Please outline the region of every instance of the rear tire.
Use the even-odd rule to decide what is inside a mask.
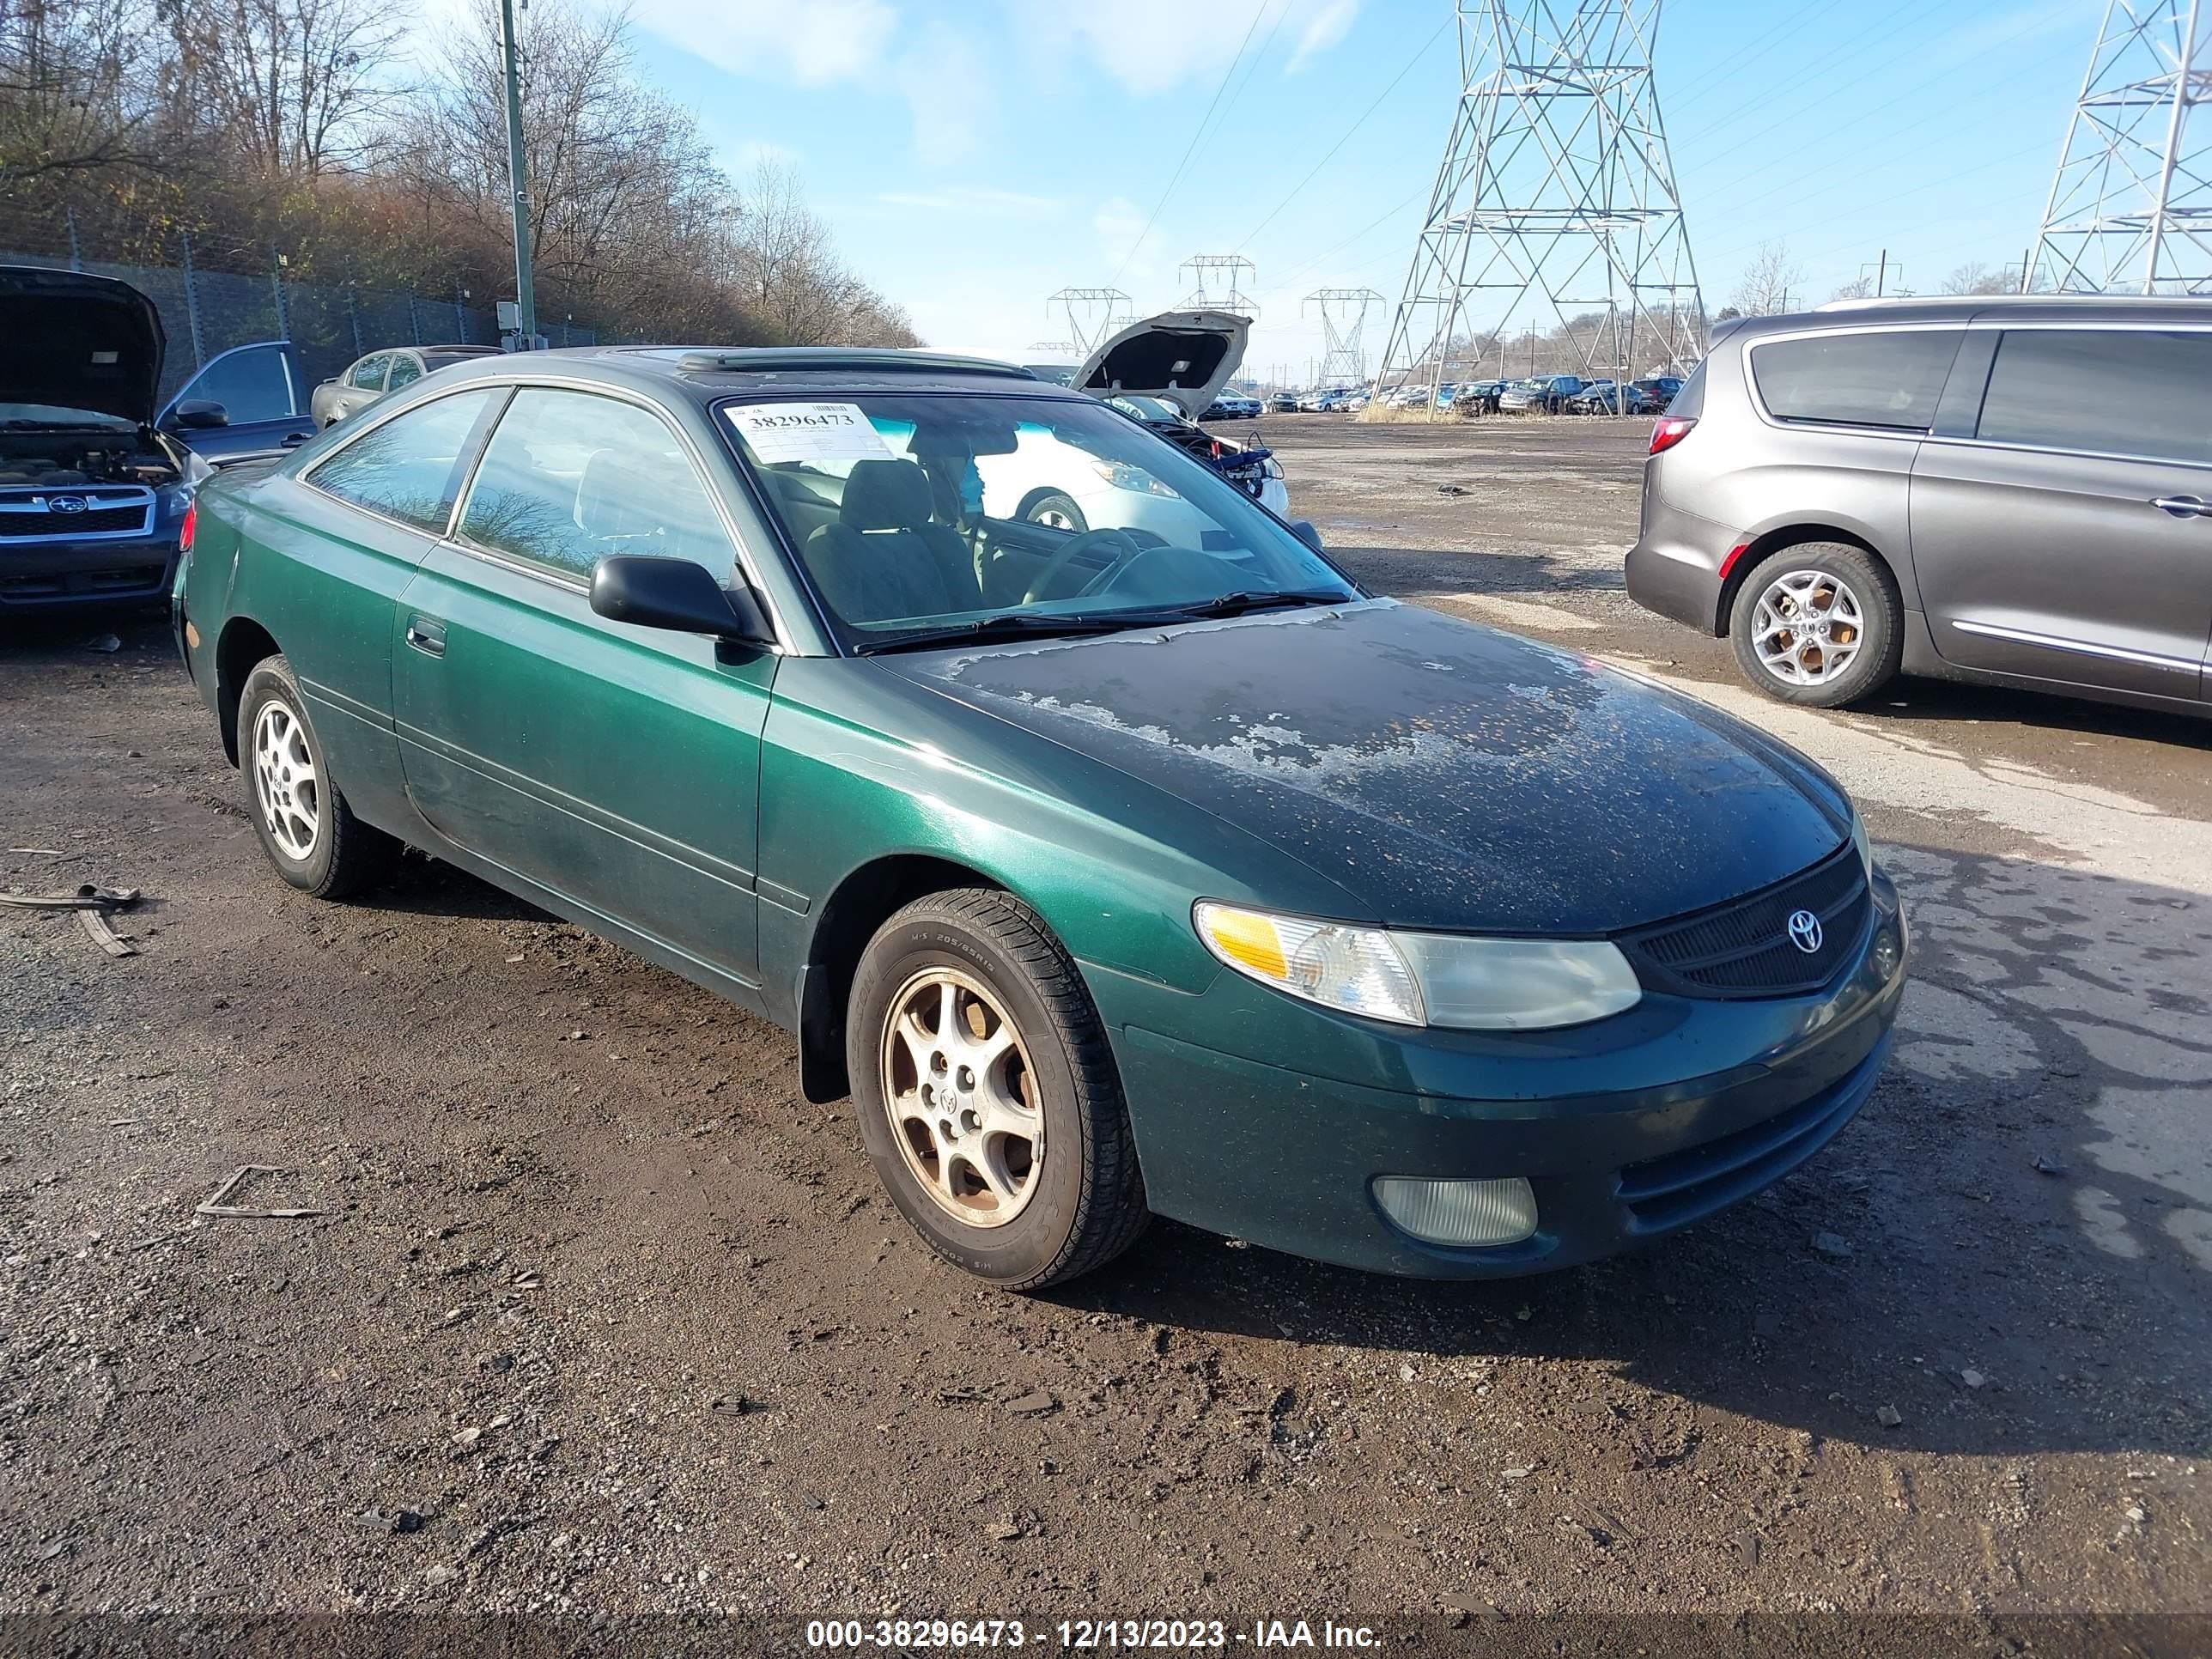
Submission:
[[[1839,708],[1870,696],[1896,675],[1901,661],[1904,629],[1902,600],[1887,568],[1863,549],[1847,544],[1810,543],[1785,547],[1762,561],[1744,580],[1732,603],[1730,634],[1741,669],[1756,689],[1782,702],[1816,708]]]
[[[242,689],[238,714],[239,751],[249,815],[267,856],[286,882],[317,898],[337,900],[367,890],[387,878],[402,850],[398,841],[358,819],[329,776],[325,757],[287,659],[280,654],[264,659],[250,672]]]
[[[903,908],[881,927],[862,957],[847,1007],[848,1066],[863,1139],[880,1178],[904,1218],[941,1256],[1003,1289],[1030,1291],[1096,1269],[1130,1246],[1150,1219],[1133,1139],[1105,1031],[1073,961],[1030,908],[1003,891],[968,888],[928,895]]]

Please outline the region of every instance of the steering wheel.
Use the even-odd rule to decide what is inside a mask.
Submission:
[[[1102,548],[1110,550],[1107,568],[1079,590],[1079,594],[1095,591],[1101,580],[1116,574],[1141,550],[1127,535],[1117,529],[1104,527],[1073,534],[1052,555],[1024,595],[1023,604],[1034,604],[1047,597],[1049,589],[1079,554]]]

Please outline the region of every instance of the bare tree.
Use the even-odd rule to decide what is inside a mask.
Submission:
[[[1874,297],[1875,285],[1873,277],[1861,276],[1837,288],[1831,295],[1832,300],[1840,301],[1865,299]]]
[[[1803,298],[1803,269],[1790,259],[1785,242],[1778,241],[1764,244],[1740,282],[1732,300],[1740,313],[1751,316],[1776,314],[1787,309],[1793,295]]]
[[[154,21],[143,0],[0,0],[0,188],[12,192],[34,182],[76,174],[154,168],[161,164],[154,130],[160,101],[155,88],[159,63],[147,44]]]
[[[1963,295],[1984,295],[2014,292],[2018,285],[2017,273],[1993,270],[1983,262],[1977,260],[1960,264],[1944,281],[1942,289],[1944,294]]]
[[[398,95],[387,77],[404,27],[393,9],[375,0],[174,0],[165,8],[176,43],[178,87],[236,155],[268,173],[308,179],[355,157],[368,119]]]

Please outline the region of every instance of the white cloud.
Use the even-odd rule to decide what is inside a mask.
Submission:
[[[978,46],[947,24],[933,21],[899,64],[896,77],[913,113],[915,156],[925,166],[941,167],[963,161],[981,149],[982,135],[995,114],[994,82]]]
[[[1340,40],[1357,15],[1358,0],[1237,0],[1209,9],[1194,7],[1188,0],[1117,0],[1115,4],[1018,5],[1008,12],[1012,27],[1024,40],[1030,58],[1045,69],[1096,70],[1134,95],[1150,97],[1181,89],[1208,99],[1243,47],[1236,77],[1240,89],[1263,56],[1279,61],[1288,46],[1291,69]]]
[[[731,0],[708,6],[689,0],[637,0],[630,13],[635,24],[730,73],[761,76],[788,76],[802,86],[820,86],[869,75],[881,65],[898,26],[898,13],[884,0]]]
[[[1285,75],[1298,73],[1312,58],[1328,52],[1344,38],[1356,18],[1359,7],[1359,0],[1327,0],[1304,26],[1285,71]]]

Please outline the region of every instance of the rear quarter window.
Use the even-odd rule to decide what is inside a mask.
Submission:
[[[1766,410],[1784,422],[1863,426],[1924,432],[1929,426],[1964,331],[1954,330],[1869,330],[1764,342],[1748,349],[1752,375]]]

